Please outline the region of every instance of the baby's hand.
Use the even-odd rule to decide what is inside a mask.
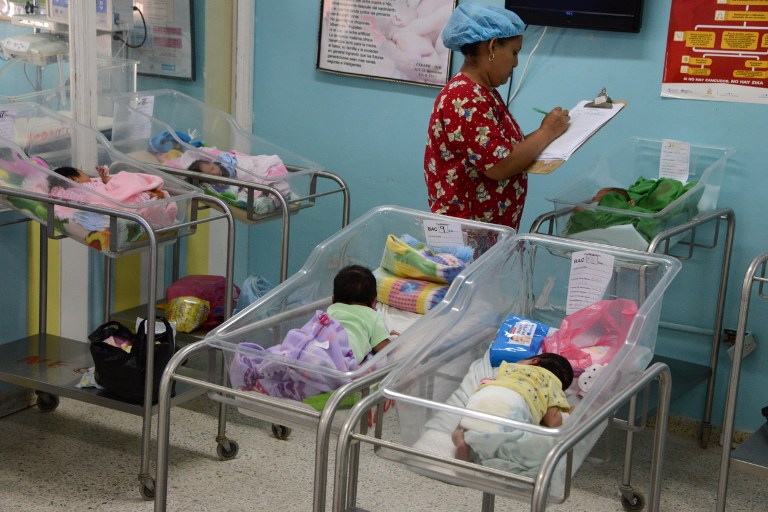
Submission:
[[[98,174],[101,178],[102,182],[106,183],[109,179],[109,169],[106,165],[102,165],[100,166],[96,166],[96,170]]]
[[[164,199],[164,193],[161,188],[156,188],[149,191],[149,193],[150,197],[154,199]]]

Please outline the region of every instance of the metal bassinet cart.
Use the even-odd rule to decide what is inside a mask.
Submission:
[[[720,249],[720,269],[719,273],[713,273],[717,284],[717,295],[714,299],[711,326],[699,327],[697,318],[681,321],[662,320],[659,325],[677,333],[709,337],[711,341],[708,350],[709,363],[705,365],[657,354],[655,360],[668,364],[680,385],[675,387],[675,396],[681,396],[700,383],[707,382],[699,433],[700,444],[704,449],[708,446],[712,432],[711,420],[731,254],[735,228],[735,214],[731,208],[718,207],[718,199],[727,164],[734,151],[730,148],[703,144],[633,137],[622,142],[612,151],[598,156],[577,180],[568,183],[547,197],[553,204],[553,211],[540,215],[532,224],[530,232],[582,239],[659,254],[670,254],[684,262],[705,250]],[[606,207],[592,203],[593,194],[605,187],[627,188],[641,178],[661,177],[661,169],[669,166],[687,176],[677,176],[694,184],[685,193],[657,212],[647,213]],[[600,219],[596,224],[613,224],[583,231],[574,230],[573,225],[586,225],[583,220],[575,222],[577,216]],[[689,151],[665,156],[665,145],[687,145]]]
[[[744,276],[735,341],[732,355],[733,363],[728,383],[723,424],[723,441],[716,507],[716,512],[724,512],[728,487],[729,474],[731,467],[764,477],[768,474],[768,425],[764,424],[741,445],[734,449],[731,442],[734,432],[734,425],[741,373],[742,359],[746,348],[747,324],[753,298],[768,299],[765,286],[768,281],[766,270],[768,263],[768,251],[752,259]]]
[[[167,367],[161,383],[158,446],[158,487],[156,510],[165,510],[167,489],[169,416],[168,391],[173,380],[208,389],[210,398],[230,404],[279,425],[308,427],[317,431],[315,451],[314,510],[324,510],[327,479],[328,452],[331,434],[344,401],[359,393],[367,394],[412,347],[396,339],[354,371],[346,372],[265,354],[273,362],[312,377],[338,379],[341,384],[331,395],[321,410],[316,410],[299,401],[238,390],[188,378],[177,373],[178,365],[191,354],[212,349],[220,351],[230,362],[239,351],[241,342],[252,342],[267,347],[279,344],[289,329],[300,327],[317,311],[331,304],[334,277],[338,270],[350,264],[358,264],[373,268],[379,267],[388,236],[409,234],[421,240],[430,239],[424,232],[445,231],[460,236],[465,243],[475,248],[476,258],[468,267],[480,266],[494,253],[499,243],[512,235],[513,231],[506,227],[446,217],[393,206],[375,208],[317,246],[299,271],[266,295],[211,333],[203,341],[182,349]],[[225,437],[224,426],[220,424],[217,439],[219,456],[225,459],[235,457],[238,445]],[[458,274],[445,296],[450,296],[463,279],[463,274]],[[421,318],[417,318],[407,330],[431,318],[429,312]],[[285,435],[283,427],[272,428],[276,435]]]
[[[19,211],[40,225],[39,333],[0,346],[0,379],[37,391],[38,407],[44,411],[53,411],[58,405],[58,397],[63,396],[138,415],[143,417],[141,458],[139,474],[140,490],[145,499],[154,496],[154,481],[149,472],[151,429],[151,416],[157,410],[152,401],[153,351],[148,350],[146,359],[147,383],[143,402],[138,404],[127,403],[102,390],[78,387],[81,376],[77,371],[93,366],[88,343],[48,333],[46,316],[48,255],[48,239],[71,238],[112,258],[138,251],[146,251],[148,264],[146,276],[149,304],[155,304],[160,271],[158,259],[162,245],[194,234],[200,224],[222,219],[227,222],[226,271],[227,284],[232,282],[234,219],[220,200],[202,195],[190,185],[145,166],[125,162],[99,132],[36,104],[17,103],[0,108],[12,118],[12,140],[0,138],[0,204]],[[125,172],[129,178],[159,179],[168,195],[161,199],[144,198],[134,201],[119,200],[71,181],[51,170],[61,166],[79,167],[95,179],[97,165],[109,167],[112,181]],[[109,262],[104,273],[104,322],[109,318],[112,283]],[[145,312],[147,320],[147,343],[152,346],[155,335],[155,310],[151,307]],[[179,403],[199,394],[198,390],[179,388],[172,403]],[[200,207],[215,208],[217,213],[206,218],[197,217]],[[227,317],[231,314],[231,285],[227,292]]]
[[[479,489],[484,492],[484,510],[492,510],[494,495],[530,498],[533,510],[542,510],[550,493],[564,500],[568,495],[570,480],[616,410],[657,377],[661,383],[662,406],[666,405],[669,381],[666,367],[659,364],[646,371],[654,350],[663,294],[681,265],[673,258],[543,235],[521,234],[505,241],[483,264],[469,268],[456,292],[439,306],[428,319],[402,335],[406,340],[419,339],[422,347],[390,373],[382,383],[380,391],[357,404],[349,414],[339,435],[334,486],[334,510],[341,511],[355,508],[358,465],[356,454],[360,442],[374,444],[377,455],[403,464],[417,472],[450,483]],[[576,263],[582,259],[601,260],[610,278],[600,300],[631,299],[639,308],[617,354],[602,371],[561,428],[546,428],[467,409],[465,398],[479,383],[481,377],[493,377],[487,350],[504,318],[512,314],[559,328],[572,290],[578,292]],[[462,417],[473,417],[497,424],[513,438],[503,446],[513,461],[515,450],[540,449],[539,464],[525,470],[510,463],[491,467],[454,459],[450,433]],[[385,439],[378,423],[374,434],[355,433],[360,417],[372,406],[381,407],[385,398],[395,402],[400,439]],[[652,500],[658,500],[658,485],[665,426],[657,427]],[[621,489],[627,505],[641,500],[634,488]],[[658,420],[665,424],[667,411],[660,411]]]

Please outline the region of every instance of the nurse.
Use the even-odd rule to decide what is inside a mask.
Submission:
[[[430,208],[433,212],[451,216],[506,225],[518,231],[527,191],[527,175],[525,171],[546,146],[566,130],[569,120],[568,111],[558,107],[547,113],[538,129],[525,137],[496,89],[507,81],[518,62],[518,54],[522,46],[524,23],[514,12],[498,7],[464,2],[455,9],[440,35],[445,46],[463,54],[464,60],[460,72],[451,79],[438,95],[430,118],[424,162],[424,171]]]

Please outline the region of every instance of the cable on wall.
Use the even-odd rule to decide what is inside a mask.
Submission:
[[[546,33],[547,33],[548,27],[545,26],[538,40],[529,54],[521,76],[518,82],[517,86],[514,91],[510,96],[508,91],[507,107],[511,103],[519,91],[521,87],[530,64],[534,54],[539,46]],[[511,88],[511,79],[510,81],[510,90]]]
[[[121,35],[117,34],[113,36],[114,39],[123,43],[123,47],[128,46],[126,47],[133,48],[138,48],[144,45],[147,39],[148,31],[146,22],[143,14],[141,10],[137,7],[133,5],[132,9],[138,12],[141,18],[144,32],[142,41],[138,45],[133,45],[127,42]]]

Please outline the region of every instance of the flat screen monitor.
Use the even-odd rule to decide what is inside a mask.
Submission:
[[[639,32],[642,20],[643,0],[505,0],[505,7],[517,13],[526,24],[535,25],[625,32]]]

